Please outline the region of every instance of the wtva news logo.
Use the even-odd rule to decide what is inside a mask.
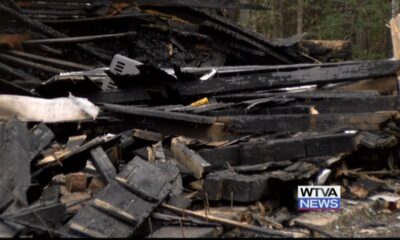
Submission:
[[[341,206],[341,192],[340,186],[298,186],[298,211],[317,211],[340,210]]]

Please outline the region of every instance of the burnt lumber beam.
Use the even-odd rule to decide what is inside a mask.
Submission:
[[[337,99],[333,100],[313,101],[305,101],[304,104],[314,106],[317,111],[322,114],[327,113],[348,113],[365,112],[388,111],[396,111],[400,110],[400,99],[396,96],[379,96],[379,97],[359,99]]]
[[[309,114],[313,112],[314,106],[310,104],[310,105],[306,104],[308,105],[299,105],[280,107],[264,107],[253,109],[248,111],[245,107],[238,107],[231,109],[222,110],[218,110],[206,112],[204,114],[208,116],[221,116],[244,115],[263,115],[286,114]]]
[[[132,115],[137,116],[155,118],[159,119],[172,120],[187,122],[201,124],[212,124],[216,122],[216,118],[210,117],[199,116],[191,114],[180,113],[163,111],[152,109],[136,107],[137,106],[124,106],[118,105],[104,104],[103,109],[113,112],[123,113]]]
[[[203,189],[208,195],[209,200],[214,201],[227,200],[244,203],[253,202],[259,200],[264,196],[273,194],[276,188],[277,182],[306,179],[317,173],[319,169],[317,166],[311,163],[303,162],[298,162],[285,168],[269,171],[261,171],[257,173],[239,173],[232,169],[218,171],[208,174],[204,182]]]
[[[131,237],[137,229],[151,214],[154,209],[161,204],[168,195],[172,188],[171,183],[179,176],[179,171],[175,166],[163,167],[162,168],[151,164],[137,157],[128,163],[128,164],[116,178],[124,180],[124,185],[115,180],[109,184],[96,195],[94,200],[85,205],[67,224],[70,233],[75,236],[96,237],[115,237],[119,238],[126,237]],[[143,196],[150,196],[156,201],[150,201]]]
[[[292,160],[305,158],[336,155],[337,154],[346,152],[350,152],[356,149],[357,145],[354,141],[355,134],[332,134],[330,135],[321,135],[309,137],[298,138],[278,139],[255,143],[242,143],[237,145],[212,149],[206,149],[198,151],[198,154],[203,157],[206,161],[210,163],[212,168],[216,169],[226,167],[228,163],[230,166],[248,165],[255,165],[268,162]]]
[[[230,101],[236,102],[237,101],[243,101],[261,98],[272,97],[285,97],[297,99],[302,100],[307,100],[309,101],[314,100],[337,99],[349,98],[352,99],[359,99],[372,98],[380,96],[379,92],[375,90],[353,91],[322,91],[314,90],[316,91],[294,92],[281,92],[275,93],[269,92],[261,93],[257,92],[247,93],[241,93],[231,94],[216,96],[216,100],[225,102]]]
[[[384,111],[400,111],[400,99],[396,96],[376,96],[378,97],[354,98],[336,99],[304,100],[298,100],[288,106],[261,106],[257,108],[246,111],[245,106],[240,106],[233,108],[229,108],[222,110],[213,110],[202,113],[208,116],[221,116],[244,115],[269,115],[276,114],[280,115],[287,114],[309,114],[313,112],[321,114],[342,113],[360,113]]]
[[[217,121],[226,122],[227,130],[233,133],[249,134],[262,133],[273,133],[281,131],[286,132],[317,131],[325,131],[333,129],[349,128],[356,130],[373,130],[380,129],[381,124],[387,120],[398,119],[398,111],[382,111],[384,112],[362,113],[327,114],[313,115],[306,115],[302,114],[294,115],[269,115],[247,116],[219,117]]]
[[[63,60],[54,58],[46,57],[39,55],[29,53],[15,50],[12,50],[7,52],[17,56],[29,58],[35,60],[37,60],[58,65],[66,67],[69,67],[80,70],[90,70],[94,68],[94,67],[81,64]]]
[[[211,81],[199,81],[178,83],[174,86],[182,96],[199,96],[221,94],[234,92],[258,90],[307,85],[316,84],[322,84],[342,82],[350,82],[363,79],[394,75],[400,66],[400,61],[384,60],[374,61],[361,62],[357,64],[353,64],[333,66],[324,66],[322,63],[320,66],[296,71],[278,72],[271,72],[235,77],[214,79]]]
[[[68,37],[68,36],[44,24],[43,24],[36,20],[32,19],[13,9],[8,7],[4,4],[0,4],[0,13],[5,15],[14,18],[19,21],[25,25],[30,27],[31,29],[50,37],[61,38]],[[102,62],[108,64],[111,60],[108,56],[98,52],[96,48],[88,44],[76,44],[81,50],[94,57],[95,57]]]
[[[159,132],[165,135],[183,136],[201,138],[207,139],[213,141],[218,141],[222,139],[225,125],[216,121],[217,118],[200,116],[191,114],[168,112],[152,109],[147,109],[130,106],[125,106],[107,104],[106,103],[102,109],[120,114],[120,118],[129,120],[128,124],[135,128],[140,128],[152,130]]]

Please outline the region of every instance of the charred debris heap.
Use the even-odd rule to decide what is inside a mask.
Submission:
[[[350,61],[351,48],[348,42],[311,40],[304,36],[272,40],[238,26],[226,19],[220,10],[259,9],[264,7],[232,1],[183,1],[141,0],[131,1],[83,0],[17,0],[0,2],[0,119],[0,236],[103,237],[194,237],[265,236],[286,237],[309,236],[315,232],[327,236],[336,236],[320,227],[297,220],[296,191],[299,184],[337,184],[342,186],[344,199],[365,201],[378,191],[397,192],[396,177],[399,172],[399,144],[400,130],[398,126],[400,103],[397,90],[397,74],[400,62],[395,60]],[[392,30],[398,27],[394,20]]]

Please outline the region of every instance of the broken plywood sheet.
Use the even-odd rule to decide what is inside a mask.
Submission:
[[[9,119],[13,117],[16,117],[21,120],[26,121],[32,121],[52,123],[57,122],[79,121],[84,120],[95,119],[101,110],[86,99],[82,98],[78,98],[71,96],[67,98],[46,99],[13,95],[0,95],[0,119]]]

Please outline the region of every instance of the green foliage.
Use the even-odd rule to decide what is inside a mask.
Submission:
[[[392,55],[390,35],[390,29],[386,26],[391,17],[391,0],[304,0],[304,32],[308,32],[314,34],[318,39],[333,40],[350,40],[353,44],[353,55],[355,59],[371,59],[391,57]],[[289,37],[296,34],[298,5],[296,0],[252,0],[253,3],[260,3],[270,7],[269,11],[247,11],[239,21],[240,24],[253,29],[269,37]]]

